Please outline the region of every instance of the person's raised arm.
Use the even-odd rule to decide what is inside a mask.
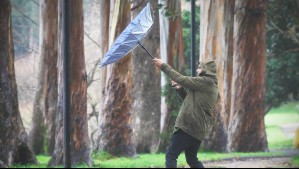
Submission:
[[[184,76],[178,72],[173,69],[172,67],[167,64],[163,63],[164,62],[160,59],[155,58],[154,61],[155,65],[159,68],[169,77],[183,87],[188,89],[195,90],[199,90],[201,89],[205,86],[204,83],[203,77],[196,76],[198,77],[192,77]]]

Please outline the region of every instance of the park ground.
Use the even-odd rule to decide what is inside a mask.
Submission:
[[[199,160],[203,162],[204,166],[208,168],[299,168],[299,150],[294,148],[295,129],[299,128],[299,102],[283,104],[281,107],[272,109],[266,116],[265,121],[269,148],[269,152],[245,153],[224,153],[202,152],[198,153]],[[119,158],[113,157],[103,151],[97,154],[93,154],[93,167],[98,168],[156,168],[164,167],[164,162],[165,154],[141,154],[134,158]],[[47,168],[47,164],[50,159],[50,156],[38,156],[39,165],[35,166],[11,166],[15,168],[25,168],[29,167],[34,168]],[[184,168],[188,168],[183,153],[178,160],[178,167]],[[87,166],[82,164],[75,167],[82,168],[90,168]]]

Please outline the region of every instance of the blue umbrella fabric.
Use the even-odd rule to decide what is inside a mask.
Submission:
[[[118,37],[104,56],[100,64],[100,67],[116,62],[135,48],[136,46],[141,45],[142,48],[149,54],[147,50],[142,46],[140,42],[146,35],[150,30],[153,24],[151,13],[150,3],[148,3],[146,7],[133,19],[125,29]]]

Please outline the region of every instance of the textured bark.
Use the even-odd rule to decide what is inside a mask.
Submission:
[[[57,35],[58,16],[57,13],[58,1],[56,0],[52,1],[42,0],[40,2],[41,19],[40,26],[40,35],[41,39],[40,44],[40,50],[41,55],[40,64],[40,69],[38,89],[35,98],[34,110],[33,111],[32,129],[30,133],[31,143],[33,146],[35,153],[38,154],[44,153],[44,139],[48,140],[46,141],[48,150],[47,154],[52,155],[55,143],[55,117],[57,109],[57,99],[58,95],[57,90]]]
[[[213,151],[222,152],[227,150],[227,134],[228,120],[230,109],[230,103],[232,67],[233,47],[233,37],[234,9],[235,1],[231,0],[221,1],[223,0],[215,1],[207,1],[201,0],[201,49],[200,60],[212,59],[216,60],[218,67],[218,82],[220,98],[216,104],[216,108],[214,112],[214,124],[209,135],[204,143],[204,148],[209,151]]]
[[[132,96],[133,104],[132,102],[133,124],[134,131],[133,134],[133,139],[136,149],[138,153],[156,153],[158,149],[159,143],[160,122],[161,102],[160,72],[154,65],[151,57],[140,47],[135,49],[132,53],[132,61],[133,65],[132,69],[133,83]],[[159,16],[157,12],[152,15],[154,23],[151,30],[147,36],[142,43],[153,56],[156,56],[156,52],[159,47],[160,43],[159,36]],[[133,3],[134,6],[139,4],[139,7],[133,11],[133,18],[145,7],[147,3],[142,0],[138,0]],[[152,8],[156,8],[158,3],[157,4],[157,0],[151,2]],[[146,132],[143,131],[146,127]]]
[[[106,66],[105,74],[103,76],[103,80],[105,80],[105,85],[103,89],[103,101],[100,116],[99,135],[97,151],[106,151],[117,156],[136,156],[136,150],[132,138],[133,137],[132,120],[133,116],[132,111],[132,83],[131,54],[129,54],[116,63]],[[121,33],[131,20],[130,9],[130,0],[116,0],[114,1],[110,1],[110,33],[105,35],[109,35],[109,44],[111,45],[117,36]],[[105,27],[103,30],[107,30]]]
[[[71,117],[70,119],[71,133],[71,156],[72,164],[85,163],[91,166],[91,160],[90,143],[88,135],[87,110],[87,83],[85,66],[84,55],[84,40],[83,17],[83,11],[82,0],[77,0],[75,1],[67,1],[69,6],[70,11],[69,15],[70,41],[70,92],[71,105],[70,110]],[[51,161],[50,160],[49,165],[61,165],[63,161],[63,148],[62,143],[63,143],[62,106],[62,90],[60,85],[59,89],[59,108],[57,118],[57,132],[55,148]],[[60,66],[59,71],[59,78],[62,78],[61,72],[62,70]],[[62,66],[62,61],[60,60],[58,65]],[[59,84],[61,85],[62,80],[60,79]],[[61,3],[59,3],[59,8],[61,8]],[[60,41],[62,35],[60,32]],[[61,60],[61,54],[60,57]]]
[[[241,151],[245,152],[256,151],[267,151],[267,146],[264,119],[264,96],[265,66],[266,62],[265,49],[265,34],[266,4],[266,0],[257,0],[253,1],[249,0],[241,0],[236,1],[235,10],[234,39],[233,77],[232,86],[232,103],[228,138],[229,139],[228,147],[229,151]]]
[[[182,21],[181,14],[173,19],[168,19],[168,24],[170,24],[165,27],[168,27],[168,33],[165,39],[166,40],[167,48],[166,55],[167,53],[167,63],[180,72],[183,73],[184,69],[185,62],[184,57],[184,49],[182,31]],[[167,108],[167,112],[165,112],[165,118],[163,122],[162,123],[164,124],[161,133],[162,137],[159,149],[159,151],[165,152],[169,144],[170,138],[174,129],[174,124],[176,119],[176,115],[171,114],[175,108],[173,107],[178,105],[169,105],[168,103]],[[177,0],[168,0],[166,3],[169,10],[175,13],[181,13],[181,1]],[[175,97],[178,99],[180,98],[173,95],[176,95],[175,90],[171,89],[169,94],[166,98],[166,102],[171,99],[169,98]]]
[[[9,0],[1,0],[0,3],[0,57],[0,134],[0,158],[2,162],[3,167],[8,166],[14,164],[20,164],[37,163],[35,155],[30,145],[28,136],[23,125],[18,106],[17,86],[16,84],[14,64],[13,40],[12,34],[11,11],[11,5]]]

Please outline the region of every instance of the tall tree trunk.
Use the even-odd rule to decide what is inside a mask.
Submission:
[[[216,104],[216,108],[214,112],[214,124],[212,128],[210,133],[204,143],[205,150],[212,151],[222,152],[227,150],[227,137],[228,119],[230,107],[230,97],[232,69],[233,47],[233,38],[234,10],[235,0],[217,1],[207,1],[201,0],[201,36],[200,59],[202,60],[211,59],[216,60],[218,67],[218,82],[220,98]]]
[[[23,125],[18,106],[17,85],[16,86],[14,63],[13,40],[12,34],[11,11],[11,5],[9,0],[1,0],[0,3],[0,57],[0,134],[0,158],[2,162],[6,165],[18,164],[37,163],[35,155],[30,145],[28,136]]]
[[[100,132],[97,150],[103,150],[108,152],[114,155],[121,156],[135,156],[136,152],[132,139],[133,135],[133,131],[131,122],[132,116],[132,98],[131,94],[132,88],[132,73],[131,58],[129,54],[116,63],[111,65],[106,66],[106,74],[102,76],[105,81],[105,85],[103,87],[103,93],[104,97],[101,115],[100,128]],[[117,36],[121,33],[131,20],[130,17],[130,1],[126,0],[117,0],[113,1],[110,1],[110,23],[109,44],[111,45],[114,41]]]
[[[70,74],[71,72],[70,79],[71,105],[70,109],[71,119],[70,117],[71,127],[71,156],[72,164],[83,163],[81,162],[91,165],[91,160],[90,143],[88,135],[87,110],[87,83],[85,66],[84,55],[84,40],[83,17],[83,11],[82,0],[78,0],[74,1],[67,1],[69,6],[70,11],[69,15],[70,41]],[[62,164],[63,160],[63,148],[62,144],[63,140],[62,109],[62,96],[61,87],[59,87],[59,107],[57,119],[58,125],[56,126],[59,133],[57,133],[56,140],[55,149],[51,160],[48,165],[57,165]],[[59,9],[61,13],[61,3],[59,3]],[[60,73],[59,77],[62,79],[61,72]],[[62,35],[60,32],[60,39]],[[61,66],[61,59],[59,62]],[[59,71],[62,70],[60,66]],[[61,85],[61,79],[59,81]]]
[[[133,65],[132,69],[133,83],[132,95],[133,129],[134,127],[133,138],[134,144],[136,145],[136,149],[138,153],[156,153],[158,149],[160,132],[160,121],[161,101],[160,72],[153,63],[152,58],[140,47],[135,49],[132,53],[132,61]],[[147,36],[142,42],[144,46],[148,49],[149,53],[155,56],[160,44],[159,35],[159,16],[157,12],[152,15],[154,23],[151,30]],[[133,17],[137,16],[138,13],[148,4],[141,0],[133,2],[133,6],[139,6],[133,12]],[[157,0],[150,2],[153,9],[157,8]]]
[[[169,22],[168,20],[162,12],[159,12],[159,16],[160,32],[160,53],[161,59],[166,62],[167,62],[167,41],[169,34],[168,25],[169,27]],[[163,130],[166,123],[165,122],[168,110],[167,111],[166,95],[165,97],[162,93],[161,100],[161,110],[160,129],[160,133],[162,133],[162,129]],[[161,74],[161,86],[162,88],[167,85],[167,83],[166,78],[164,74]],[[161,0],[159,0],[159,4],[165,6],[166,2],[167,1]],[[161,142],[162,141],[165,139],[161,138]],[[160,141],[160,145],[161,147],[161,143]],[[159,149],[160,151],[160,148]]]
[[[58,14],[57,16],[58,1],[56,0],[53,1],[41,0],[40,3],[41,20],[40,21],[40,51],[41,55],[40,64],[40,69],[38,90],[36,94],[33,115],[33,126],[30,135],[32,143],[36,154],[43,153],[44,141],[44,137],[46,140],[48,151],[47,153],[51,155],[53,151],[55,144],[55,119],[57,108],[57,99],[58,95],[57,90],[57,44],[57,38]]]
[[[232,86],[232,101],[228,140],[228,151],[241,151],[245,152],[256,151],[267,151],[267,145],[264,121],[264,96],[265,66],[266,62],[265,49],[265,34],[266,4],[266,0],[257,0],[253,1],[249,0],[241,0],[236,1],[235,10],[234,39],[233,77]]]
[[[165,26],[168,28],[168,36],[166,36],[163,43],[166,41],[167,47],[166,45],[167,50],[164,54],[163,50],[161,55],[166,54],[167,56],[167,63],[180,72],[184,74],[184,66],[185,62],[184,57],[184,47],[183,43],[182,24],[182,19],[180,15],[173,18],[167,18],[169,25]],[[174,125],[176,118],[177,112],[175,112],[180,104],[180,99],[174,90],[169,88],[169,86],[164,86],[168,92],[168,94],[166,97],[166,102],[171,103],[167,101],[175,99],[177,103],[169,104],[167,106],[167,110],[164,121],[162,123],[164,124],[161,133],[161,141],[159,151],[165,152],[169,143],[171,137],[174,129]],[[166,5],[169,11],[176,13],[181,13],[181,1],[177,0],[167,0]],[[163,27],[166,25],[160,25]],[[165,36],[164,34],[160,36]]]
[[[129,54],[114,64],[106,66],[106,73],[103,78],[106,83],[103,90],[103,101],[99,129],[99,137],[97,150],[102,150],[118,156],[136,156],[136,149],[133,143],[133,135],[132,120],[133,116],[132,111],[132,97],[131,93],[133,88],[132,81],[131,54]],[[131,19],[130,10],[130,0],[116,0],[114,1],[110,1],[110,23],[109,44],[111,44],[115,39],[124,29],[129,23]]]
[[[99,0],[100,14],[100,24],[101,26],[99,27],[101,35],[105,35],[107,36],[100,36],[99,43],[100,41],[101,51],[101,56],[103,57],[108,50],[109,46],[109,38],[111,34],[109,34],[109,30],[110,24],[109,25],[110,17],[110,12],[112,7],[113,9],[113,4],[108,0],[101,0],[100,2]],[[107,75],[107,66],[101,68],[100,75],[101,79],[100,86],[100,97],[99,106],[101,110],[99,110],[99,115],[98,120],[99,118],[98,124],[102,124],[104,122],[103,119],[105,118],[101,118],[103,114],[101,113],[104,106],[105,94],[104,92],[105,90],[108,73]],[[103,148],[103,147],[100,142],[101,135],[102,130],[98,127],[97,134],[94,145],[94,150],[97,151]]]

